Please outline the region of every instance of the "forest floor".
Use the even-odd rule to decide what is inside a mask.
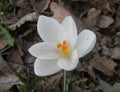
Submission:
[[[60,22],[67,16],[72,16],[76,22],[78,33],[79,33],[84,29],[89,29],[93,31],[97,36],[97,40],[96,44],[94,48],[90,53],[79,60],[80,61],[76,69],[67,73],[67,81],[66,92],[120,92],[120,0],[0,0],[0,92],[62,92],[63,78],[63,71],[53,75],[45,77],[37,77],[34,73],[33,65],[36,57],[31,56],[28,50],[32,45],[38,42],[42,41],[37,32],[37,22],[39,15],[43,15],[51,17],[55,19]]]

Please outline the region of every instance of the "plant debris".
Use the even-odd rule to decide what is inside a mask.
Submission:
[[[87,55],[79,60],[79,63],[76,69],[67,73],[67,92],[120,92],[120,87],[119,89],[120,83],[120,44],[120,0],[16,0],[1,0],[0,3],[0,92],[17,92],[21,90],[25,90],[22,92],[61,92],[63,83],[62,81],[63,75],[62,71],[58,73],[47,77],[39,77],[35,76],[33,69],[35,58],[28,53],[28,48],[34,44],[42,41],[39,37],[37,31],[37,20],[39,15],[43,15],[51,17],[61,23],[63,19],[67,16],[72,16],[76,23],[77,27],[78,33],[87,28],[93,31],[97,36],[97,40],[95,48]]]

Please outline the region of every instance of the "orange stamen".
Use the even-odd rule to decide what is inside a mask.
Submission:
[[[63,44],[59,43],[57,44],[57,48],[61,48],[62,53],[66,53],[68,49],[67,45],[66,47],[67,41],[65,40],[61,43]]]
[[[63,42],[63,46],[65,46],[67,43],[65,39]]]
[[[57,45],[57,48],[61,48],[62,46],[59,42]]]

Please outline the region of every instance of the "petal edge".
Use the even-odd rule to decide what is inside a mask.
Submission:
[[[48,76],[56,73],[60,71],[61,70],[57,65],[56,61],[54,60],[42,60],[37,58],[34,64],[34,71],[37,76]]]

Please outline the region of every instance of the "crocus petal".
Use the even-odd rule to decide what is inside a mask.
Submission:
[[[78,50],[78,56],[79,58],[85,55],[91,51],[94,47],[96,42],[96,37],[95,33],[94,33],[91,31],[86,29],[82,31],[78,36],[77,40],[76,47]]]
[[[29,52],[34,56],[40,59],[58,59],[60,57],[60,53],[59,52],[56,48],[56,44],[53,42],[41,42],[39,43],[38,43],[34,45],[30,48],[29,47]]]
[[[56,20],[49,17],[43,16],[39,16],[38,22],[37,25],[37,29],[40,36],[43,40],[48,42],[49,41],[56,41],[56,42],[65,40],[66,38],[67,40],[67,36],[65,31],[59,22],[56,21]]]
[[[57,64],[56,60],[42,60],[37,58],[34,64],[34,71],[37,76],[46,76],[57,73],[58,72],[61,70],[59,66]]]
[[[72,17],[70,16],[66,16],[68,17],[65,17],[61,24],[62,24],[63,28],[66,29],[65,31],[69,38],[69,41],[73,48],[76,42],[77,36],[77,28],[75,23]]]
[[[75,69],[77,65],[79,60],[77,57],[78,57],[77,54],[78,56],[77,51],[78,50],[73,50],[73,51],[70,57],[69,58],[65,58],[59,59],[57,65],[58,63],[58,66],[65,70],[69,71],[74,69],[74,67]]]

